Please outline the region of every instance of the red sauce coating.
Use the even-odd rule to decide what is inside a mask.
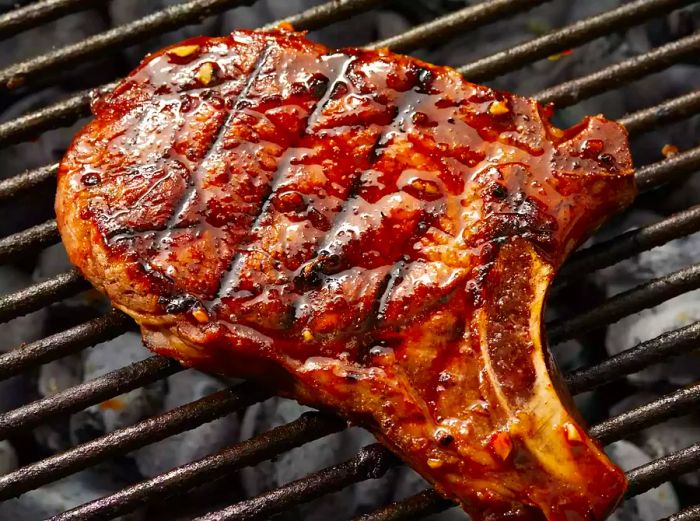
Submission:
[[[541,338],[541,307],[550,278],[569,252],[609,215],[627,206],[635,192],[625,129],[598,116],[563,132],[549,124],[551,110],[531,100],[465,82],[455,71],[384,51],[329,50],[298,33],[238,31],[226,38],[194,38],[152,54],[111,93],[94,102],[95,119],[77,136],[61,165],[56,208],[60,229],[72,261],[122,309],[138,320],[149,348],[205,369],[254,378],[304,402],[331,409],[366,426],[447,496],[456,499],[476,519],[509,513],[513,519],[586,520],[603,518],[625,490],[624,476],[585,433],[554,378],[546,372],[546,349]]]

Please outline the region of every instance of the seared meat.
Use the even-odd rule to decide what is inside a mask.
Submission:
[[[527,99],[468,83],[455,71],[384,51],[330,50],[283,29],[271,33],[238,31],[224,38],[194,38],[151,55],[111,93],[94,103],[95,119],[78,134],[60,167],[56,210],[61,233],[72,262],[119,307],[138,321],[148,348],[201,369],[252,378],[306,404],[328,409],[365,426],[446,496],[456,500],[476,519],[600,520],[614,507],[625,489],[625,477],[588,436],[551,364],[542,337],[542,309],[550,281],[567,254],[608,215],[627,206],[635,192],[625,129],[598,116],[562,132],[548,123],[552,110]]]

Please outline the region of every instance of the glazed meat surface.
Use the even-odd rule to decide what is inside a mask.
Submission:
[[[269,32],[238,31],[227,37],[191,39],[151,55],[111,93],[93,102],[94,120],[78,134],[61,164],[56,209],[60,231],[73,264],[120,309],[136,319],[149,349],[205,370],[252,378],[302,402],[333,411],[370,429],[381,441],[474,518],[565,521],[601,520],[615,506],[627,486],[623,475],[588,436],[551,364],[542,334],[542,311],[549,283],[568,253],[608,216],[630,204],[635,190],[625,130],[617,124],[594,116],[565,131],[550,125],[551,110],[528,99],[468,83],[455,71],[384,51],[330,50],[289,30]]]

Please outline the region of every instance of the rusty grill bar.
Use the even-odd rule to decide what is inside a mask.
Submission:
[[[125,453],[198,426],[268,398],[271,394],[248,383],[226,389],[23,467],[0,478],[0,500],[7,499]],[[148,504],[157,496],[172,495],[343,429],[345,423],[323,413],[309,413],[290,423],[52,518],[56,520],[110,519]],[[192,0],[0,71],[0,89],[12,88],[41,79],[58,68],[85,62],[108,50],[132,44],[236,6],[251,4],[256,0]],[[570,48],[696,2],[685,0],[637,0],[459,68],[470,81],[483,81]],[[262,519],[296,505],[366,479],[378,478],[399,461],[380,445],[367,446],[351,459],[198,519],[205,521],[229,519]],[[177,363],[158,355],[0,415],[0,439],[34,427],[60,415],[65,415],[183,370]],[[609,298],[600,305],[581,314],[548,324],[550,338],[553,343],[571,338],[700,287],[700,264],[696,264]],[[550,88],[535,95],[538,100],[564,107],[666,68],[700,51],[700,34],[694,34],[583,77]],[[696,206],[655,223],[575,253],[563,268],[557,283],[564,285],[569,277],[607,267],[631,256],[700,230],[700,206]],[[700,336],[700,321],[641,343],[596,365],[566,374],[565,381],[573,394],[587,391],[672,357],[696,350]],[[132,322],[119,311],[114,311],[0,356],[0,379],[4,379],[127,332]],[[461,9],[391,38],[367,46],[406,51],[446,39],[452,35],[542,4],[549,0],[492,0]],[[607,444],[632,432],[697,409],[700,404],[700,384],[695,384],[591,427],[591,434]],[[0,147],[23,141],[50,129],[68,125],[89,113],[89,91],[0,125]],[[48,280],[0,298],[0,322],[10,320],[86,289],[88,285],[73,269]],[[629,471],[630,498],[683,473],[700,468],[700,443]],[[97,0],[42,0],[0,16],[0,39],[95,4]],[[700,90],[620,118],[633,136],[694,115],[700,110]],[[636,170],[639,189],[648,190],[700,170],[700,146]],[[333,0],[288,19],[298,29],[314,29],[384,4],[381,0]],[[356,519],[366,521],[411,519],[443,510],[453,505],[428,490]],[[56,223],[51,220],[0,240],[0,262],[6,262],[58,242]],[[0,204],[53,179],[58,166],[49,165],[0,181]],[[672,521],[700,520],[700,506],[690,507],[668,518]]]

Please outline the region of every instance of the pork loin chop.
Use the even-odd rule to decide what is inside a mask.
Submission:
[[[382,50],[332,50],[282,29],[273,32],[237,31],[225,38],[193,38],[150,55],[109,94],[94,102],[95,119],[78,134],[60,166],[56,210],[62,238],[74,265],[119,308],[137,320],[148,348],[197,368],[254,379],[304,403],[330,410],[367,428],[446,496],[459,502],[474,518],[567,521],[603,519],[625,491],[625,477],[589,437],[551,363],[542,334],[542,310],[549,283],[568,253],[608,216],[631,203],[635,191],[626,133],[621,126],[597,116],[564,131],[549,123],[552,110],[529,99],[469,83],[455,71]]]

